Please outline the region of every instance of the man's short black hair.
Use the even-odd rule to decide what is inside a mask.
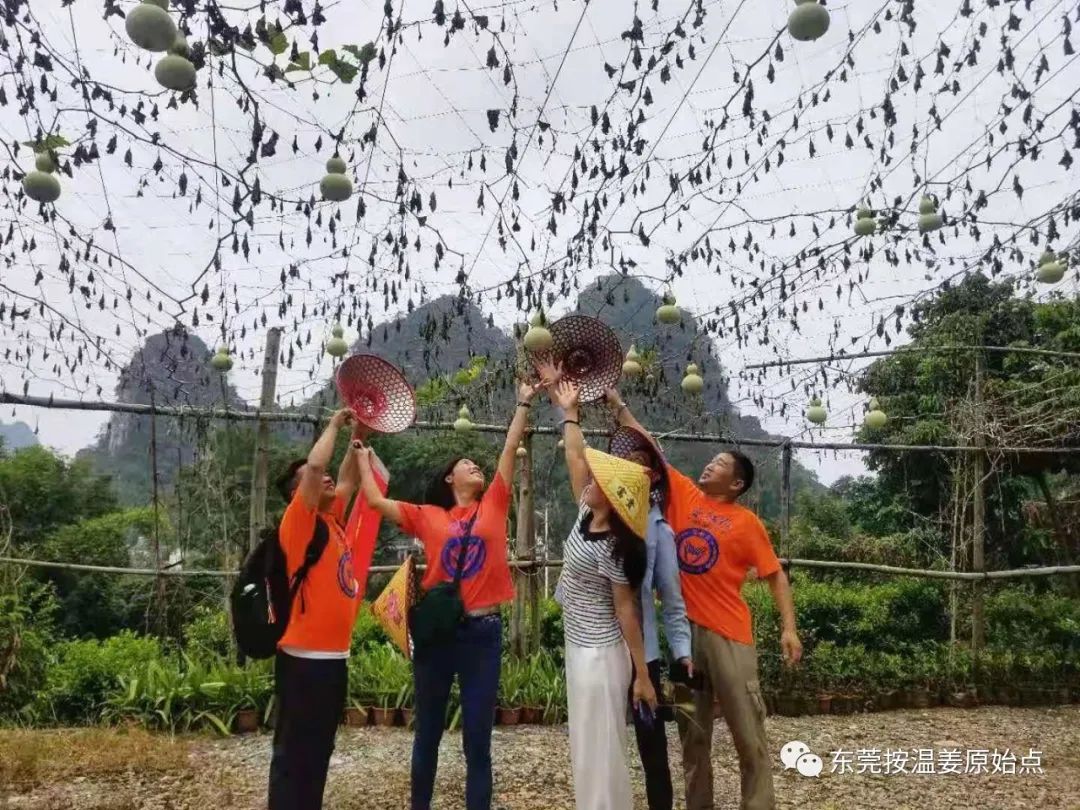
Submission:
[[[306,458],[301,458],[293,461],[289,464],[285,471],[275,482],[275,487],[286,504],[291,501],[297,484],[296,479],[297,473],[307,462]]]
[[[726,452],[733,458],[736,478],[740,479],[743,483],[743,486],[739,493],[740,496],[749,490],[753,484],[755,476],[755,469],[753,463],[749,457],[743,453],[737,450],[730,450]]]

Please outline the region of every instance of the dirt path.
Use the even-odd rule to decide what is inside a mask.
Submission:
[[[814,810],[915,810],[969,808],[992,810],[1080,810],[1080,705],[1051,709],[986,708],[973,710],[904,711],[845,717],[769,718],[768,735],[777,757],[774,770],[778,807]],[[97,768],[87,775],[77,765],[53,776],[43,767],[33,776],[8,777],[7,808],[91,808],[95,810],[124,810],[169,808],[257,810],[263,806],[270,738],[266,734],[226,739],[194,738],[171,744],[168,737],[147,735],[140,748],[181,745],[187,756]],[[396,810],[407,807],[410,734],[404,730],[342,729],[332,765],[325,807],[329,810]],[[496,808],[507,810],[569,810],[573,808],[566,728],[524,728],[495,731]],[[436,808],[461,810],[464,768],[458,734],[448,734],[443,744]],[[738,808],[738,769],[726,728],[718,722],[715,743],[717,808]],[[803,742],[823,759],[824,771],[818,779],[784,769],[778,756],[782,746],[795,739]],[[961,773],[914,774],[919,749],[933,749],[934,769],[957,767]],[[832,773],[837,749],[850,752],[851,773]],[[899,767],[897,756],[886,756],[886,748],[910,754],[905,773],[871,773]],[[1020,773],[1030,749],[1037,751],[1042,773]],[[644,807],[640,765],[632,758],[638,807]],[[967,773],[979,759],[979,750],[986,750],[986,773]],[[677,791],[682,782],[677,753],[672,758]],[[678,748],[673,726],[668,728],[673,754]],[[110,746],[107,737],[96,746]]]

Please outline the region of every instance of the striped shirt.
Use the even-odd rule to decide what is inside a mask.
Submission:
[[[564,543],[562,571],[558,583],[555,596],[563,609],[564,634],[566,642],[581,647],[604,647],[622,642],[623,636],[616,616],[612,584],[629,584],[620,562],[612,558],[615,540],[609,533],[593,533],[586,530],[592,513],[583,508],[574,527]]]

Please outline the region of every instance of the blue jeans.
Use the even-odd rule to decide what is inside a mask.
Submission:
[[[462,709],[463,744],[466,761],[466,810],[490,810],[492,798],[491,738],[500,676],[502,639],[502,622],[499,614],[477,618],[466,618],[459,627],[454,641],[445,645],[416,651],[414,658],[414,714],[415,732],[412,756],[411,781],[411,810],[430,810],[438,761],[438,750],[445,726],[449,696],[455,675],[459,678]]]

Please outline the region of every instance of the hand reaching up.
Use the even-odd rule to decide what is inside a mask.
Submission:
[[[567,379],[562,379],[552,388],[548,390],[553,403],[562,409],[567,418],[577,419],[580,402],[580,393],[577,385]]]

